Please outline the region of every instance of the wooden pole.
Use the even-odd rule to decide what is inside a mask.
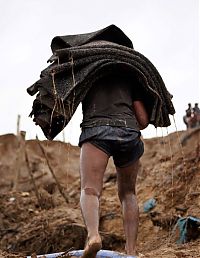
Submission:
[[[21,115],[18,115],[17,118],[17,133],[16,131],[17,135],[18,137],[20,133],[20,125]]]
[[[65,144],[65,133],[64,128],[62,132],[63,137],[63,141]]]
[[[20,116],[18,116],[17,127],[17,131],[18,133],[17,137],[18,147],[16,161],[16,169],[15,180],[13,186],[13,190],[17,191],[18,189],[19,183],[21,172],[21,168],[23,164],[25,155],[25,140],[26,132],[24,131],[18,131],[19,130],[19,126]]]

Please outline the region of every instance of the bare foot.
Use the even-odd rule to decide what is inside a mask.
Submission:
[[[102,248],[102,244],[100,236],[92,238],[91,238],[86,245],[85,249],[84,250],[82,258],[96,258],[96,255],[98,251]]]

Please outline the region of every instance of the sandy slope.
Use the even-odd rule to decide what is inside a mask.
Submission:
[[[49,168],[37,140],[25,141],[25,147],[20,147],[19,142],[16,136],[9,134],[0,136],[0,250],[0,257],[17,257],[12,253],[19,254],[18,257],[36,252],[37,254],[65,251],[71,248],[76,249],[83,249],[86,238],[86,231],[81,216],[79,206],[79,148],[65,143],[45,141],[41,142],[51,166],[60,185],[61,193]],[[200,217],[200,133],[196,132],[184,142],[184,148],[180,144],[178,138],[183,139],[187,132],[179,132],[178,136],[175,132],[166,137],[145,140],[145,153],[141,160],[140,172],[138,178],[137,188],[140,210],[140,222],[138,242],[138,250],[147,257],[163,257],[167,258],[182,257],[200,257],[200,238],[192,239],[189,243],[182,245],[175,244],[179,233],[175,226],[177,217],[190,215]],[[120,206],[117,195],[115,170],[111,159],[105,175],[103,195],[101,199],[101,205],[100,228],[103,240],[103,249],[124,251],[124,238]],[[151,197],[157,198],[157,206],[148,214],[143,212],[143,203]],[[28,158],[28,167],[24,154],[25,148]]]

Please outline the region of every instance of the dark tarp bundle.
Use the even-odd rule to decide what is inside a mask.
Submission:
[[[53,56],[48,60],[53,63],[41,72],[40,80],[27,89],[28,93],[31,95],[38,93],[33,103],[32,111],[30,115],[34,117],[33,121],[39,125],[48,139],[53,139],[68,124],[76,109],[96,80],[110,73],[125,73],[138,79],[138,84],[143,95],[143,101],[149,115],[150,123],[157,127],[165,127],[170,125],[169,114],[174,114],[175,112],[171,99],[172,97],[167,90],[159,73],[152,63],[144,56],[140,53],[134,50],[131,40],[115,25],[111,25],[96,32],[84,34],[67,36],[60,36],[53,38],[51,45]]]

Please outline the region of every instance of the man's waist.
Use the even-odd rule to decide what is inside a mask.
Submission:
[[[118,118],[107,118],[93,119],[83,120],[83,121],[80,126],[83,127],[88,127],[101,126],[105,125],[121,127],[127,127],[132,128],[138,131],[139,131],[139,126],[137,121],[135,117],[131,117],[133,118],[126,118],[122,119]]]

